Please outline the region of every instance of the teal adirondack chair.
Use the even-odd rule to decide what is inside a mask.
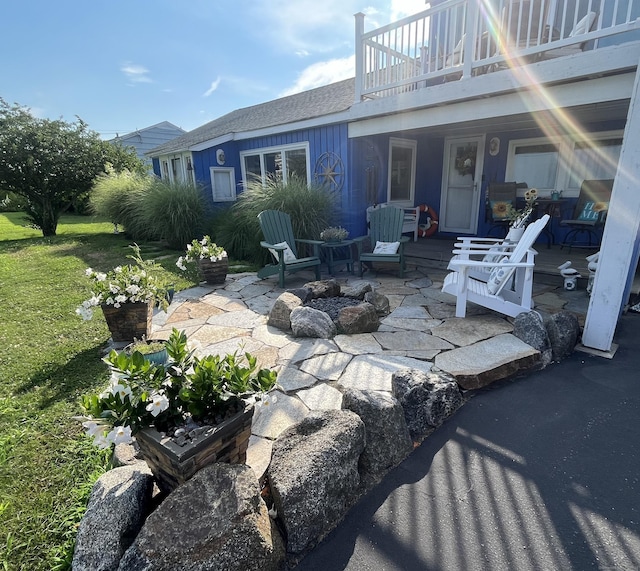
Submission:
[[[257,276],[262,279],[274,275],[279,274],[279,284],[280,288],[285,288],[285,272],[295,272],[307,268],[314,267],[316,280],[320,280],[320,266],[319,247],[323,241],[299,239],[294,238],[290,215],[286,213],[274,210],[264,210],[258,216],[259,221],[265,240],[260,242],[261,246],[268,249],[271,253],[274,263],[268,264],[257,272]],[[307,244],[313,246],[313,256],[298,258],[296,243]]]
[[[362,245],[365,237],[358,239],[360,267],[360,278],[364,272],[364,263],[385,262],[400,263],[399,277],[403,277],[405,268],[404,245],[411,238],[402,235],[404,220],[404,210],[396,207],[388,207],[373,210],[370,215],[370,229],[369,236],[371,244],[371,252],[362,252]],[[374,253],[377,243],[386,244],[399,242],[397,253]],[[381,249],[386,248],[382,245]]]

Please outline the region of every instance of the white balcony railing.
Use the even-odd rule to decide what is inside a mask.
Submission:
[[[356,100],[392,95],[463,77],[469,77],[516,65],[524,65],[545,59],[567,56],[578,52],[640,39],[640,0],[495,0],[491,3],[474,0],[450,0],[415,15],[364,34],[364,14],[356,14]]]

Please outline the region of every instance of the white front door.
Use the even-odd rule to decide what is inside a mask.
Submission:
[[[445,139],[445,147],[439,222],[439,232],[455,232],[463,234],[476,234],[477,230],[480,201],[480,195],[484,150],[484,136]]]

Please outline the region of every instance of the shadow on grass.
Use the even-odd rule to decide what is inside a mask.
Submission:
[[[102,388],[106,381],[107,368],[102,359],[106,345],[102,344],[83,351],[79,353],[62,365],[43,368],[36,372],[16,389],[16,393],[25,395],[30,392],[39,389],[34,395],[34,405],[42,410],[62,401],[75,402],[84,394]]]

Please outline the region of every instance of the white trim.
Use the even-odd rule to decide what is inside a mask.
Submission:
[[[417,129],[451,125],[524,114],[528,115],[540,111],[613,101],[629,98],[633,84],[633,73],[612,77],[581,81],[579,88],[574,84],[546,86],[546,97],[540,97],[539,92],[520,92],[493,96],[488,98],[399,113],[396,108],[395,114],[349,123],[348,128],[348,137],[352,138]],[[480,80],[477,76],[470,83]],[[430,91],[439,85],[422,91]]]
[[[386,202],[391,205],[402,207],[413,207],[415,198],[415,184],[417,156],[417,140],[391,137],[389,140],[387,190],[387,198]],[[409,189],[409,199],[405,200],[391,200],[391,193],[392,167],[392,156],[394,147],[407,149],[411,149],[411,159]]]
[[[307,178],[307,183],[310,184],[312,175],[311,171],[310,158],[309,141],[304,141],[297,143],[293,143],[275,146],[254,148],[241,151],[239,154],[241,169],[241,174],[243,183],[247,181],[247,176],[245,164],[245,156],[260,155],[260,165],[263,185],[266,182],[265,175],[264,155],[271,153],[280,152],[284,153],[291,150],[305,150]],[[284,179],[286,182],[287,173],[285,168],[284,173]]]
[[[235,167],[212,167],[209,168],[210,174],[213,202],[232,202],[236,200],[237,194],[237,190],[235,172]],[[216,187],[214,175],[217,173],[227,173],[229,176],[231,194],[225,197],[225,195],[216,194]]]

